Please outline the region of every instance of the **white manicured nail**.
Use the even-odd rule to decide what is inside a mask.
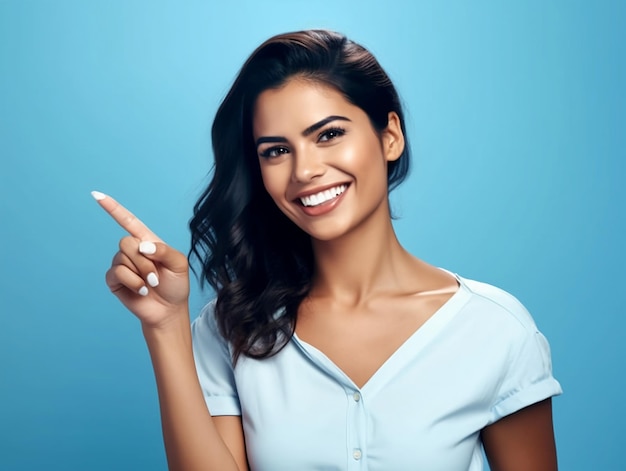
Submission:
[[[138,291],[138,294],[142,296],[146,296],[148,293],[148,288],[146,286],[142,286]]]
[[[92,191],[91,194],[93,198],[97,201],[100,201],[104,199],[107,195],[98,191]]]
[[[148,283],[151,287],[155,287],[159,285],[159,281],[157,275],[153,272],[152,272],[148,274],[146,279]]]
[[[143,254],[147,254],[150,255],[155,253],[156,251],[156,245],[152,242],[146,241],[142,241],[139,246],[139,252]]]

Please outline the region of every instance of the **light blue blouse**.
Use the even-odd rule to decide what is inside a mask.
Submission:
[[[213,315],[213,303],[208,304],[192,325],[196,366],[208,408],[212,415],[241,415],[251,471],[337,470],[382,471],[398,470],[461,471],[483,471],[480,431],[486,426],[524,407],[562,392],[559,383],[553,378],[549,346],[525,308],[511,295],[495,287],[458,277],[460,289],[387,360],[363,387],[359,388],[324,354],[295,335],[283,350],[271,358],[256,360],[241,356],[234,369],[229,346],[218,333]]]

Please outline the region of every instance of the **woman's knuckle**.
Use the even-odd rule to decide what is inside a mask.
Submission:
[[[126,236],[119,240],[119,246],[120,250],[126,252],[132,250],[137,244],[136,239],[131,236]]]

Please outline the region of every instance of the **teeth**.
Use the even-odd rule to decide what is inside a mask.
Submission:
[[[324,203],[338,196],[344,192],[348,185],[343,184],[320,192],[316,194],[310,195],[300,198],[301,203],[305,206],[316,206]]]

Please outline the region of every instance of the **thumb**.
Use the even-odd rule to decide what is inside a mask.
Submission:
[[[139,252],[151,260],[160,263],[165,268],[175,273],[186,273],[188,269],[188,262],[186,256],[183,254],[164,243],[160,242],[142,241],[139,245]]]

